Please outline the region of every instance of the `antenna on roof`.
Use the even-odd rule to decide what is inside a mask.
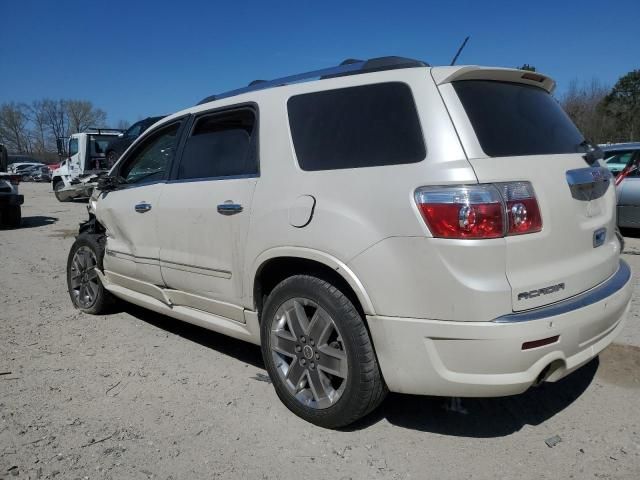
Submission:
[[[454,57],[450,65],[452,66],[455,65],[456,62],[459,56],[466,45],[470,37],[471,36],[467,36],[462,43]]]

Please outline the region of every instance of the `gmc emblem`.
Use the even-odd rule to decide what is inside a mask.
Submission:
[[[560,283],[555,285],[520,293],[518,295],[518,301],[530,299],[538,297],[542,295],[546,295],[554,293],[565,289],[565,283]]]

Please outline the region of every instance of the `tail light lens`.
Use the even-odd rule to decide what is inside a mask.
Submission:
[[[506,209],[508,220],[508,224],[507,235],[515,235],[538,232],[542,230],[542,220],[539,208],[532,185],[528,182],[512,182],[496,184],[506,204]]]
[[[422,216],[434,237],[441,238],[470,239],[486,239],[537,232],[542,229],[542,220],[533,188],[529,182],[513,182],[507,183],[446,187],[424,187],[417,190],[415,194],[416,202]]]
[[[21,176],[19,175],[10,175],[9,178],[10,183],[14,185],[18,185],[19,184],[21,180]]]

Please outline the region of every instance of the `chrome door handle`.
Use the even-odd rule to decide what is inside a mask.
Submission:
[[[152,206],[146,202],[142,202],[134,206],[135,211],[139,213],[145,213],[151,210]]]
[[[230,200],[218,205],[217,208],[218,213],[222,214],[227,216],[232,215],[239,213],[243,211],[242,205],[234,203]]]

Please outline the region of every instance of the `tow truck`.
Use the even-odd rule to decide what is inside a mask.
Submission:
[[[21,224],[21,206],[25,198],[18,193],[18,187],[21,177],[20,175],[6,174],[8,165],[8,156],[6,147],[0,143],[0,223],[11,228],[18,228]]]
[[[90,197],[97,182],[98,178],[105,175],[111,167],[106,156],[106,149],[110,141],[122,134],[122,130],[106,128],[96,128],[91,127],[82,133],[73,133],[70,137],[57,139],[58,155],[65,158],[57,169],[52,172],[52,188],[57,199],[61,202]]]

